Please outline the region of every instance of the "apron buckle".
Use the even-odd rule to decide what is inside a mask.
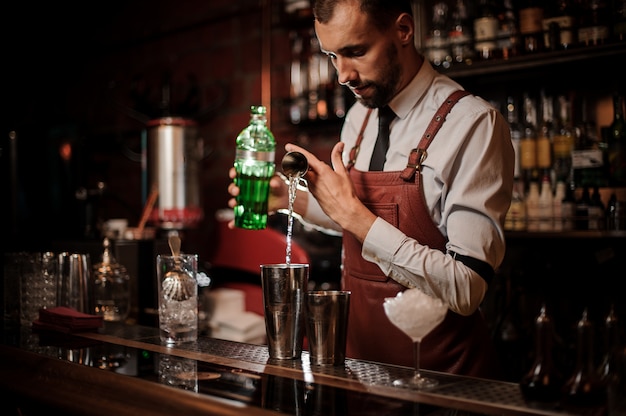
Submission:
[[[408,181],[413,180],[416,172],[421,172],[423,161],[427,158],[427,153],[426,149],[422,148],[416,149],[411,150],[408,162],[406,168],[402,172],[400,176],[403,180]]]
[[[415,163],[414,160],[415,158],[411,157],[409,163],[407,164],[407,168],[413,169],[417,171],[421,172],[422,166],[423,163],[427,156],[427,152],[426,149],[413,149],[412,153],[416,152],[417,156],[417,160]]]

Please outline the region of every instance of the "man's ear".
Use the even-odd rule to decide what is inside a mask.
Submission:
[[[401,13],[403,14],[399,15],[395,23],[396,30],[400,41],[403,46],[407,44],[413,44],[414,30],[414,22],[413,17],[406,13]]]

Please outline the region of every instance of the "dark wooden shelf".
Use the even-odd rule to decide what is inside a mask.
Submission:
[[[504,59],[496,59],[489,61],[474,61],[470,64],[462,64],[454,65],[449,69],[440,68],[440,71],[455,79],[461,79],[480,76],[498,74],[509,74],[523,71],[540,69],[545,70],[556,65],[588,63],[595,66],[597,71],[602,71],[604,67],[611,69],[603,59],[608,58],[615,58],[614,67],[619,67],[623,65],[626,54],[626,42],[603,45],[575,48],[566,50],[545,52],[529,55],[525,55]],[[580,77],[586,77],[583,72]]]

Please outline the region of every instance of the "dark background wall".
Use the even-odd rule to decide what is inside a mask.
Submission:
[[[296,136],[288,121],[288,110],[290,45],[286,29],[281,29],[277,23],[282,17],[282,2],[275,2],[265,10],[263,1],[240,0],[236,1],[114,1],[84,3],[31,5],[23,2],[11,2],[4,12],[3,65],[6,74],[2,83],[2,154],[4,201],[7,208],[5,227],[8,244],[15,247],[42,248],[51,240],[90,237],[97,232],[89,223],[114,218],[128,218],[130,226],[138,224],[146,193],[142,180],[141,152],[145,121],[165,115],[183,116],[197,120],[204,145],[199,179],[205,219],[196,229],[186,231],[188,243],[201,255],[210,253],[215,211],[227,206],[228,170],[234,158],[234,141],[237,134],[248,122],[250,105],[262,103],[262,82],[271,81],[270,124],[278,140],[277,161],[282,157],[284,143],[294,140],[306,144],[324,156],[326,148],[335,141],[339,126],[328,136],[311,142],[307,136]],[[271,75],[264,79],[262,53],[269,46]],[[72,156],[65,161],[59,153],[66,142],[72,146]],[[88,200],[78,201],[74,193],[81,188],[88,190]],[[269,17],[271,31],[263,31],[263,19]],[[17,189],[10,178],[13,168],[17,174]],[[97,192],[99,181],[105,184],[104,193]],[[17,139],[10,142],[8,135],[15,130]]]

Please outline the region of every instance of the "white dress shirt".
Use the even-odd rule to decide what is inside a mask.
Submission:
[[[431,217],[443,235],[448,239],[446,250],[484,261],[495,269],[501,264],[505,251],[505,241],[502,223],[510,203],[513,183],[514,155],[508,124],[501,114],[483,99],[471,95],[461,99],[451,111],[428,149],[422,170],[424,194]],[[418,287],[447,301],[450,309],[463,315],[470,315],[480,306],[488,285],[474,270],[455,260],[451,254],[431,249],[378,217],[364,240],[362,254],[365,259],[376,263],[384,273],[406,287]],[[391,123],[390,144],[384,171],[402,171],[406,166],[410,150],[416,147],[429,122],[439,107],[450,94],[462,87],[454,81],[436,71],[426,60],[417,75],[389,104],[398,117]],[[348,112],[341,134],[341,139],[345,144],[343,159],[346,164],[368,109],[357,102]],[[377,110],[374,110],[366,128],[354,168],[367,172],[377,135]],[[324,214],[314,198],[310,198],[303,221],[338,231],[338,226]]]

